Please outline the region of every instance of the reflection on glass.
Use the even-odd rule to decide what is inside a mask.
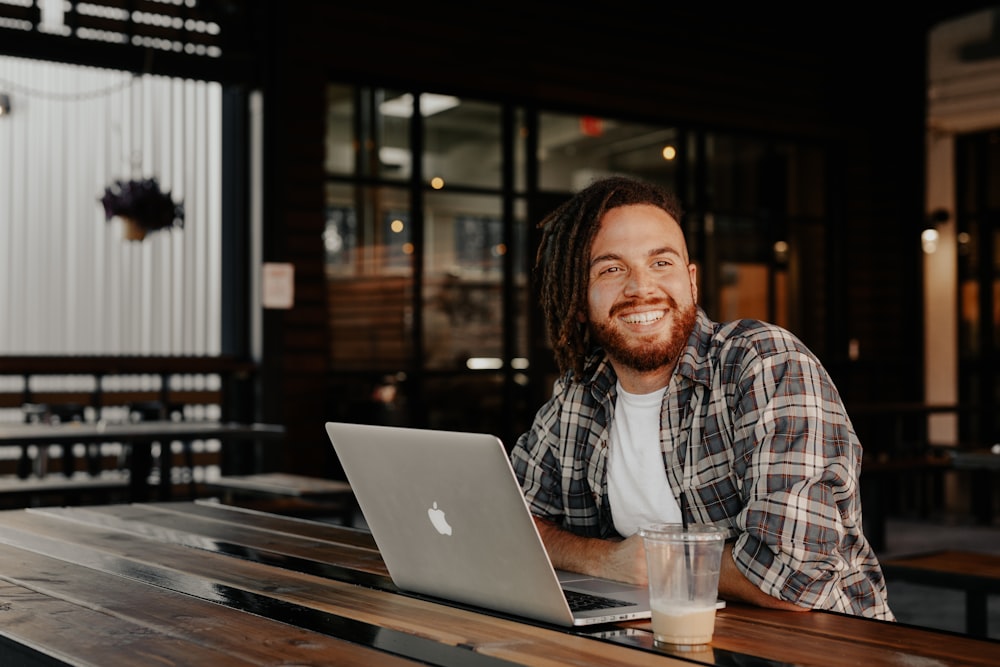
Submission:
[[[774,246],[768,221],[752,217],[717,214],[714,218],[713,234],[716,251],[721,260],[748,262],[769,262],[773,255]]]
[[[678,153],[678,134],[675,128],[571,114],[543,113],[539,115],[539,175],[540,187],[545,190],[570,192],[582,189],[595,178],[612,174],[628,174],[658,183],[669,188],[676,188]]]
[[[325,167],[325,171],[330,174],[353,174],[355,165],[354,110],[353,87],[341,85],[327,85],[326,100]]]
[[[364,174],[392,180],[408,180],[412,173],[412,158],[410,138],[410,118],[413,112],[413,99],[411,94],[390,90],[374,89],[371,93],[370,103],[366,105],[370,112],[369,121],[362,124],[363,144],[371,149],[366,153],[367,158],[364,170]]]
[[[332,175],[351,175],[368,176],[391,180],[405,180],[411,176],[412,162],[409,119],[413,109],[413,99],[411,95],[385,89],[328,84],[326,94],[325,172]]]
[[[722,263],[720,287],[720,300],[718,316],[723,322],[745,318],[757,319],[766,321],[770,320],[768,309],[768,268],[766,264],[732,263]]]
[[[778,146],[778,151],[787,162],[783,165],[779,163],[775,165],[787,179],[788,205],[788,216],[795,218],[807,218],[821,221],[826,214],[826,156],[822,148],[818,146],[783,144]]]
[[[707,169],[706,189],[709,206],[713,211],[734,214],[756,215],[771,202],[762,201],[761,197],[765,194],[762,188],[765,164],[764,159],[767,146],[764,141],[725,134],[709,133],[705,141],[705,162]],[[787,208],[785,202],[781,202],[781,211]]]
[[[503,241],[503,221],[496,216],[457,215],[455,218],[454,231],[456,263],[467,270],[490,273],[499,273],[501,269],[501,261],[506,252],[506,247]]]
[[[412,344],[413,245],[409,223],[410,215],[406,189],[356,187],[328,183],[326,190],[327,223],[323,238],[325,249],[332,367],[336,370],[361,370],[394,373],[409,366]]]
[[[480,373],[429,378],[425,382],[424,402],[427,407],[428,427],[445,430],[468,430],[497,434],[506,432],[506,425],[501,422],[503,387],[503,377],[501,373]]]
[[[327,266],[348,267],[351,263],[358,245],[357,217],[353,207],[347,205],[329,204],[326,208],[326,226],[323,236],[326,258]]]
[[[964,358],[973,358],[982,353],[980,340],[981,322],[979,285],[981,232],[982,225],[978,216],[969,216],[964,221],[967,231],[963,232],[965,241],[961,246],[962,251],[959,255],[959,312],[960,352]]]
[[[819,353],[824,353],[826,336],[823,275],[827,224],[824,199],[825,155],[819,147],[768,142],[759,139],[707,131],[687,143],[692,168],[703,163],[704,183],[700,190],[694,187],[686,194],[693,199],[696,191],[700,192],[699,209],[686,218],[691,253],[705,258],[703,305],[720,319],[752,317],[778,323],[796,332]],[[802,258],[808,258],[808,266],[803,265]]]
[[[382,230],[381,237],[384,241],[384,265],[386,269],[404,268],[410,268],[414,251],[414,245],[411,239],[411,231],[410,218],[408,212],[404,210],[387,210],[382,213]]]
[[[420,108],[424,118],[425,152],[423,164],[425,179],[429,182],[439,179],[440,184],[497,188],[501,186],[501,118],[500,105],[459,98],[423,94],[420,98]]]
[[[492,196],[439,194],[428,196],[427,201],[424,268],[424,362],[428,369],[460,369],[495,368],[503,364],[503,288],[504,266],[509,250],[505,237],[500,198]],[[522,267],[523,251],[519,251],[514,258],[517,289],[519,332],[524,330],[525,279]],[[513,225],[514,246],[522,249],[525,243],[525,225],[520,221]],[[516,353],[525,357],[525,347]]]
[[[469,357],[502,356],[502,313],[500,264],[495,259],[495,246],[502,233],[500,201],[497,197],[447,194],[428,196],[426,217],[424,295],[424,323],[425,365],[429,368],[462,368]]]

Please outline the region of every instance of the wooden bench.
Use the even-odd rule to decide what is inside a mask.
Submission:
[[[317,517],[325,516],[337,518],[344,525],[352,525],[356,506],[354,495],[348,482],[279,472],[249,475],[228,475],[208,482],[206,487],[221,492],[221,501],[226,504],[286,515]]]
[[[886,578],[921,584],[961,590],[965,592],[966,633],[976,637],[986,637],[988,629],[988,595],[1000,593],[1000,555],[954,550],[945,550],[936,552],[889,559],[881,563]]]
[[[100,504],[122,502],[128,498],[130,479],[126,471],[108,471],[96,477],[85,473],[76,473],[68,477],[60,473],[47,475],[43,477],[19,478],[0,478],[0,509],[9,509],[56,505],[67,505]]]
[[[994,522],[997,493],[1000,476],[1000,452],[995,444],[992,448],[972,446],[959,447],[949,452],[954,470],[962,472],[969,477],[970,504],[977,523],[989,526]]]
[[[249,379],[256,372],[256,366],[251,362],[225,356],[200,357],[140,356],[0,356],[0,376],[7,379],[0,387],[0,408],[20,408],[25,405],[41,404],[57,412],[63,406],[94,410],[96,420],[110,408],[127,408],[134,406],[141,410],[156,409],[164,412],[146,417],[169,418],[169,410],[182,408],[187,405],[218,405],[225,411],[225,400],[232,384]],[[223,415],[231,419],[239,416]]]
[[[941,483],[941,477],[944,472],[951,469],[952,461],[947,455],[931,451],[922,455],[903,458],[887,458],[883,460],[866,459],[861,465],[860,486],[864,517],[864,533],[874,549],[879,552],[887,546],[886,523],[888,517],[897,511],[897,503],[903,492],[901,486],[909,487],[922,516],[929,514]]]

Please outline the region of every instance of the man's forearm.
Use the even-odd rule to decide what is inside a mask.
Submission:
[[[733,545],[730,543],[725,545],[721,564],[719,584],[719,596],[724,599],[746,602],[761,607],[794,611],[808,611],[808,609],[771,596],[767,594],[751,582],[736,566],[732,554]]]
[[[642,538],[636,535],[624,540],[615,541],[578,536],[557,526],[550,521],[535,517],[534,519],[545,547],[555,568],[644,585],[647,581],[645,554]],[[733,561],[731,544],[726,544],[722,558],[719,583],[719,595],[722,599],[745,602],[762,607],[795,611],[808,611],[808,609],[766,594],[746,578]]]
[[[578,536],[557,526],[550,521],[535,517],[534,519],[554,568],[646,585],[646,568],[645,555],[640,536],[634,536],[625,540],[608,540]]]

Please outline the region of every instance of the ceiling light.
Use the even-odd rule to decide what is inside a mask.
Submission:
[[[460,102],[458,97],[428,93],[420,94],[420,107],[422,116],[427,117],[458,106]],[[405,93],[398,97],[383,101],[379,106],[380,112],[386,116],[408,118],[412,115],[413,107],[413,94]]]

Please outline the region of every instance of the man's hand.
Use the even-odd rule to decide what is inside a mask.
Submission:
[[[645,585],[647,581],[645,553],[642,538],[637,535],[618,541],[581,537],[560,528],[551,522],[535,517],[534,519],[550,558],[555,568],[631,583]]]
[[[581,537],[560,528],[550,521],[533,517],[551,561],[556,568],[645,586],[648,582],[643,539],[637,534],[618,541]],[[719,585],[719,596],[726,600],[746,602],[761,607],[794,611],[809,611],[809,609],[770,596],[751,583],[736,566],[732,556],[732,544],[726,544],[722,558]]]

